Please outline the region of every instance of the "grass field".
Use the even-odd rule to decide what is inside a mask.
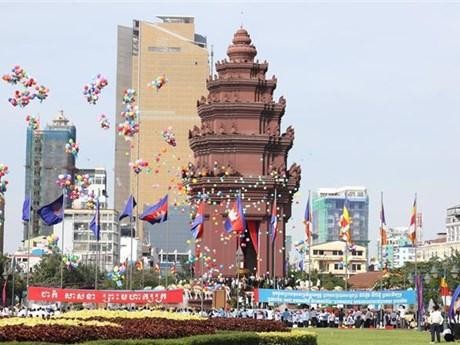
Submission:
[[[318,334],[318,345],[410,345],[429,344],[430,340],[430,336],[428,332],[420,332],[413,330],[386,330],[364,329],[325,329],[320,328],[311,330]]]

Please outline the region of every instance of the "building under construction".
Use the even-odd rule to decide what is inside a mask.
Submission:
[[[51,202],[57,198],[62,192],[62,189],[57,186],[56,181],[59,174],[70,174],[73,178],[76,171],[74,156],[65,152],[65,146],[71,138],[75,143],[76,139],[76,128],[64,115],[61,110],[54,120],[43,129],[32,130],[31,128],[27,128],[26,153],[25,178],[25,197],[30,197],[33,212],[31,214],[32,229],[29,237],[52,234],[53,228],[44,224],[40,221],[36,211],[39,207]],[[24,228],[24,239],[27,239],[27,225]],[[70,200],[67,200],[66,207],[70,207]]]

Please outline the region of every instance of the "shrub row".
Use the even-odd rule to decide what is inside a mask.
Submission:
[[[212,335],[202,335],[176,339],[140,340],[119,340],[97,341],[86,342],[80,345],[233,345],[237,344],[246,345],[317,345],[317,338],[316,334],[305,332],[286,332],[280,333],[276,332],[270,333],[256,333],[252,332],[238,333],[220,333]]]
[[[89,325],[91,320],[87,320],[86,325],[77,325],[81,320],[75,320],[75,326],[50,324],[46,325],[27,326],[23,325],[7,325],[0,328],[0,341],[26,341],[60,343],[67,344],[93,340],[121,339],[125,341],[129,339],[166,339],[187,337],[197,335],[206,335],[213,334],[217,331],[264,332],[284,332],[289,329],[280,322],[262,320],[244,319],[225,319],[191,320],[186,321],[158,318],[134,319],[114,318],[110,319],[97,317],[93,320],[104,321],[109,321],[122,327],[106,326],[95,326]]]

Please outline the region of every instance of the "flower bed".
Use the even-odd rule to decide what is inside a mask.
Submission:
[[[123,318],[127,319],[138,318],[163,318],[177,320],[194,320],[205,319],[199,316],[159,310],[142,310],[134,311],[120,310],[116,311],[99,309],[97,310],[86,310],[72,311],[59,315],[58,318],[75,319],[92,319],[98,317],[107,319],[112,318]]]
[[[90,318],[86,318],[84,323],[77,319],[67,319],[65,324],[40,324],[33,326],[22,324],[5,325],[0,327],[0,341],[37,341],[59,343],[73,343],[91,340],[106,339],[166,339],[186,337],[197,335],[213,334],[217,331],[262,332],[277,332],[288,331],[288,328],[279,322],[262,320],[244,319],[219,319],[197,320],[176,320],[161,318],[105,318],[98,316]],[[101,322],[110,322],[110,324],[101,324]]]

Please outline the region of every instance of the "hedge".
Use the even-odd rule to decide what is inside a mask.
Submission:
[[[236,333],[231,332],[225,333],[219,333],[211,335],[201,335],[175,339],[161,339],[153,340],[149,339],[133,340],[99,340],[82,343],[81,345],[234,345],[238,344],[243,345],[317,345],[317,335],[313,333],[302,331],[293,331],[291,332],[278,332],[256,333],[252,332]]]

